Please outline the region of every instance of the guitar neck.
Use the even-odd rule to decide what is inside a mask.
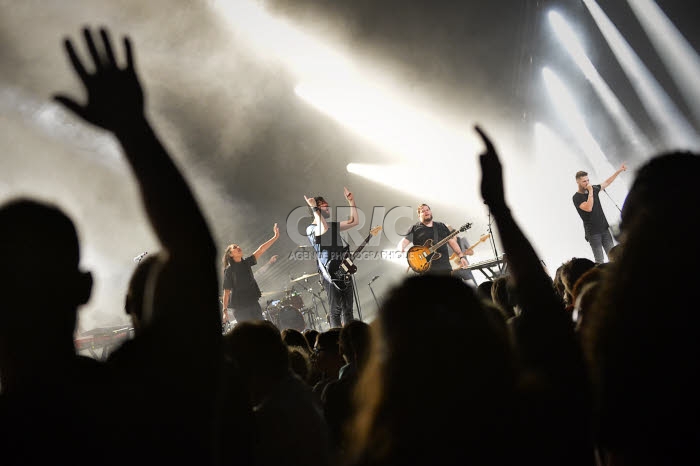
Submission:
[[[430,248],[430,253],[434,253],[435,251],[441,247],[460,232],[460,230],[454,230],[454,231],[434,245]]]
[[[489,238],[489,235],[487,235],[481,238],[481,239],[471,246],[464,251],[465,253],[468,251],[473,251],[475,247],[484,242]],[[459,255],[457,253],[453,253],[450,257],[450,260],[454,260],[456,261],[460,259]]]
[[[370,233],[365,239],[361,245],[351,254],[351,258],[354,259],[355,255],[361,252],[362,250],[367,244],[373,235]]]

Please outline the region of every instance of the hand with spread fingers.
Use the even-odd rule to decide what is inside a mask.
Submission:
[[[123,41],[127,64],[120,66],[115,55],[108,30],[104,28],[99,29],[99,40],[95,40],[98,34],[88,28],[83,28],[83,37],[89,53],[93,71],[89,72],[81,60],[71,39],[65,39],[64,46],[73,68],[86,89],[87,102],[82,105],[71,97],[61,94],[54,95],[54,99],[83,119],[99,127],[116,132],[136,119],[142,118],[144,114],[144,94],[136,72],[131,43],[129,37],[124,37]]]

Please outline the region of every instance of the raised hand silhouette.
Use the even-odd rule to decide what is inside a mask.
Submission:
[[[486,148],[485,152],[481,153],[479,157],[482,171],[481,192],[483,198],[487,205],[492,208],[505,206],[505,198],[503,182],[502,166],[494,146],[490,139],[482,129],[477,125],[475,129],[482,139]]]
[[[144,115],[144,94],[136,72],[131,42],[125,35],[123,41],[126,58],[126,65],[122,67],[118,63],[112,46],[109,31],[103,27],[99,31],[101,42],[99,49],[94,38],[96,34],[88,28],[83,28],[84,39],[91,58],[93,71],[89,72],[78,55],[72,41],[68,38],[63,41],[65,49],[73,68],[83,84],[87,94],[87,102],[82,105],[71,97],[61,94],[54,95],[55,100],[86,121],[99,127],[116,132],[127,125],[140,115]]]

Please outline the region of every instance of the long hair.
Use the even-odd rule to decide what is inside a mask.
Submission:
[[[515,358],[505,326],[497,322],[495,313],[484,308],[473,290],[467,285],[452,277],[421,276],[407,279],[393,291],[372,324],[372,349],[366,368],[362,371],[355,394],[357,413],[352,426],[351,457],[373,464],[457,464],[488,459],[507,436],[512,416],[511,404],[516,380]]]
[[[223,256],[221,261],[222,269],[222,274],[228,266],[230,266],[233,261],[233,260],[230,256],[230,254],[233,249],[236,245],[237,244],[229,244],[226,249]]]

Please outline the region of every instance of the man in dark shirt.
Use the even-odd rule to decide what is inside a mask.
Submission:
[[[619,174],[627,169],[626,165],[623,163],[617,171],[611,176],[599,185],[591,185],[588,177],[588,173],[584,171],[580,171],[576,173],[576,181],[578,186],[578,190],[573,196],[573,202],[583,222],[585,234],[585,238],[589,243],[593,252],[596,263],[604,263],[603,249],[606,255],[614,244],[607,220],[600,204],[599,195],[600,191],[606,189],[615,179]]]
[[[353,194],[345,187],[344,194],[350,206],[351,211],[349,220],[337,222],[327,222],[331,215],[329,205],[322,196],[308,198],[304,196],[307,203],[313,212],[314,222],[307,227],[306,234],[316,253],[319,269],[323,279],[323,285],[326,291],[330,310],[330,324],[332,328],[339,327],[353,320],[353,296],[354,290],[352,281],[337,280],[334,273],[341,265],[344,253],[349,250],[339,233],[359,225],[359,219]]]
[[[401,243],[401,252],[405,252],[408,246],[411,242],[416,245],[423,245],[429,239],[433,239],[435,244],[436,243],[448,236],[454,229],[448,225],[440,222],[434,221],[430,207],[426,204],[422,204],[417,207],[419,222],[412,226]],[[435,252],[442,254],[439,258],[432,261],[429,271],[429,273],[449,274],[453,271],[449,259],[450,255],[447,245],[459,256],[461,265],[465,267],[468,266],[468,262],[455,237],[453,237]]]
[[[229,322],[227,308],[232,310],[237,323],[249,320],[263,320],[262,310],[258,302],[261,293],[252,271],[252,266],[256,265],[259,257],[279,238],[279,229],[276,223],[273,228],[274,236],[258,247],[252,255],[244,258],[242,249],[236,244],[232,244],[227,247],[222,262],[225,268],[223,282],[223,322]]]

